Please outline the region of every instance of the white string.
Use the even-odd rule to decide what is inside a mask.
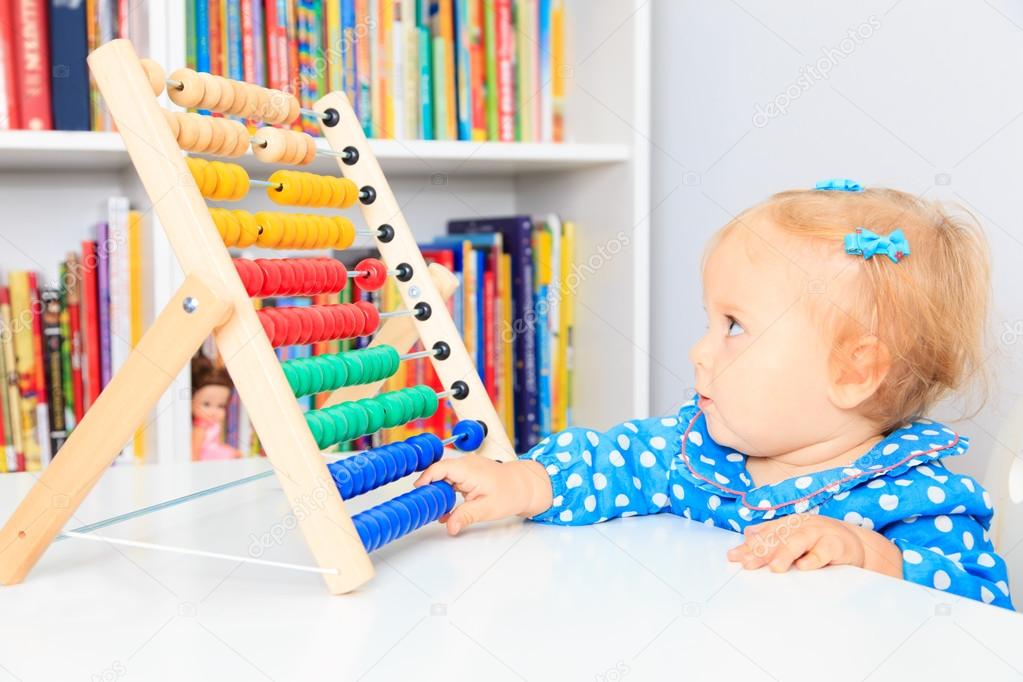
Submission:
[[[86,534],[73,531],[64,531],[62,535],[69,538],[89,540],[145,549],[150,549],[203,557],[221,559],[310,572],[325,574],[339,575],[340,571],[336,568],[328,569],[319,567],[264,560],[247,557],[158,544],[135,541],[92,534]]]

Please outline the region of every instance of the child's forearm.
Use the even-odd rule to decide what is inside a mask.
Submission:
[[[884,536],[874,531],[857,527],[863,543],[864,551],[864,557],[863,568],[899,579],[903,579],[902,554],[898,547]]]
[[[505,463],[505,466],[512,468],[515,473],[518,485],[520,486],[522,498],[526,506],[518,515],[529,518],[548,510],[553,505],[553,491],[550,476],[541,464],[532,460],[524,459]]]

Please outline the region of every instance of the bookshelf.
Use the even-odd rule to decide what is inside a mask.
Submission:
[[[372,145],[412,228],[425,240],[443,232],[448,219],[498,215],[555,213],[577,222],[574,423],[602,428],[627,418],[649,414],[649,268],[650,64],[651,10],[644,0],[566,0],[566,142],[561,144],[375,140]],[[120,141],[115,133],[84,133],[12,131],[0,133],[0,182],[6,190],[6,218],[0,230],[0,269],[38,269],[46,281],[55,281],[57,262],[85,236],[85,228],[102,219],[107,197],[125,194],[147,217],[148,242],[144,262],[153,285],[143,311],[149,321],[183,279],[180,272]],[[149,425],[151,461],[186,460],[190,449],[190,394],[187,374],[181,374],[159,404]],[[147,2],[149,42],[138,49],[166,66],[185,64],[185,5],[171,0]],[[265,197],[249,197],[239,206],[253,211],[272,206]],[[317,160],[310,171],[336,171],[333,160]],[[262,166],[248,155],[241,162],[254,170]]]

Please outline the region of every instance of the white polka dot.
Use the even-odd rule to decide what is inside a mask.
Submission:
[[[997,581],[995,584],[1000,590],[1004,595],[1008,596],[1009,592],[1008,587],[1006,581]]]
[[[922,557],[920,553],[916,551],[911,549],[903,550],[903,558],[905,562],[916,565],[922,563]]]
[[[703,443],[702,435],[696,430],[691,430],[688,434],[688,439],[694,444],[700,447]]]
[[[927,495],[931,502],[936,504],[940,503],[944,501],[946,496],[944,491],[940,488],[934,486],[930,486],[927,490]]]
[[[895,443],[891,443],[887,445],[882,449],[882,455],[889,455],[899,449],[899,445]]]
[[[983,567],[989,568],[994,567],[996,563],[994,559],[990,554],[984,553],[980,553],[977,558],[977,564]]]
[[[905,487],[910,485],[914,482],[912,480],[902,479],[897,479],[894,484],[898,486]]]
[[[856,468],[843,468],[843,474],[847,476],[856,476],[862,473],[860,469]]]
[[[797,513],[802,513],[806,512],[809,507],[809,500],[800,500],[794,504],[794,511]]]
[[[634,433],[638,433],[638,429],[634,423],[630,422],[627,422],[622,425]]]
[[[921,431],[922,434],[925,435],[931,436],[935,435],[939,435],[939,432],[935,430],[931,429],[926,429]]]
[[[980,590],[981,598],[984,603],[991,603],[995,598],[994,593],[989,590],[985,587],[981,586]]]
[[[971,493],[975,492],[975,488],[974,484],[972,480],[968,478],[963,478],[959,480],[965,488],[966,487]]]
[[[587,465],[592,467],[592,456],[589,450],[584,450],[582,453],[582,458]]]
[[[803,490],[809,487],[813,482],[813,478],[810,476],[802,476],[795,480],[794,484],[797,489]]]
[[[680,500],[684,499],[685,495],[685,492],[682,486],[678,484],[674,484],[672,487],[672,492],[675,497]]]
[[[599,442],[599,437],[595,432],[591,431],[587,431],[586,434],[587,439],[591,445],[594,447],[598,446]]]
[[[862,515],[855,511],[851,511],[844,514],[843,520],[848,523],[856,525],[861,525],[863,519]]]
[[[905,440],[914,441],[919,440],[918,436],[914,434],[905,434],[900,437]]]
[[[563,496],[560,495],[552,499],[552,506],[561,506],[563,502]]]
[[[733,452],[726,455],[726,460],[734,463],[743,462],[744,456],[738,453]]]
[[[633,484],[636,489],[642,489],[642,484],[641,480],[637,477],[633,477],[632,480]]]
[[[556,476],[560,471],[559,467],[553,464],[551,464],[546,467],[546,470],[550,476]]]
[[[629,503],[629,498],[624,494],[621,493],[616,496],[615,501],[615,505],[618,507],[626,507]]]
[[[878,478],[879,479],[874,479],[867,483],[867,488],[873,489],[877,489],[886,486],[885,480]]]
[[[632,517],[638,515],[638,512],[634,510],[629,510],[631,511],[626,511],[621,514],[621,517],[624,518]]]
[[[562,447],[566,446],[572,442],[573,436],[571,432],[565,432],[560,434],[557,438],[557,444]]]
[[[843,491],[845,492],[838,493],[834,495],[834,499],[837,501],[841,501],[845,499],[850,495],[850,491]]]
[[[655,449],[662,450],[666,447],[666,442],[664,438],[659,436],[655,436],[651,438],[649,444]]]
[[[620,434],[617,438],[617,442],[620,448],[625,449],[629,449],[631,442],[628,436],[624,434]]]
[[[739,516],[745,520],[749,521],[752,517],[752,512],[746,507],[740,507],[738,511]]]
[[[968,550],[973,548],[975,540],[972,534],[968,531],[964,531],[962,535],[962,539],[964,547]]]
[[[741,532],[741,528],[739,524],[733,519],[729,519],[727,520],[730,526],[737,532]]]
[[[640,462],[642,466],[648,468],[653,467],[656,463],[656,459],[652,452],[644,451],[640,456]]]
[[[945,590],[951,585],[951,578],[944,570],[938,570],[934,572],[933,580],[933,584],[936,589]]]
[[[951,531],[953,525],[951,519],[947,516],[943,515],[939,515],[934,519],[934,524],[937,529],[942,532],[947,532]]]
[[[567,463],[571,461],[571,453],[562,451],[555,454],[558,460],[564,463]]]
[[[881,495],[878,499],[878,503],[881,508],[886,511],[892,511],[899,505],[899,497],[896,495]]]
[[[716,464],[715,460],[706,456],[701,454],[700,457],[700,461],[704,463],[705,464],[710,465],[712,466]]]
[[[566,487],[569,489],[575,488],[582,485],[582,477],[577,473],[573,473],[566,479]]]
[[[589,513],[595,510],[596,504],[596,500],[594,495],[588,495],[584,500],[584,507]]]
[[[607,479],[605,475],[601,473],[597,473],[593,475],[593,483],[596,490],[603,490],[607,485]]]
[[[707,503],[708,508],[713,511],[717,509],[720,505],[721,501],[719,497],[715,495],[711,495]]]
[[[986,508],[991,509],[992,505],[991,499],[989,493],[985,489],[982,493],[983,502]]]
[[[651,500],[654,505],[658,507],[665,507],[668,503],[668,497],[663,493],[657,493],[652,496]]]
[[[955,514],[960,514],[965,512],[967,508],[963,505],[957,505],[957,506],[953,508],[950,512],[950,513]]]
[[[720,473],[715,471],[714,476],[717,481],[722,484],[726,484],[730,483],[730,479],[729,479]]]
[[[562,522],[568,522],[572,521],[573,515],[571,509],[565,509],[560,513],[559,517]]]
[[[609,455],[609,461],[612,465],[616,467],[620,467],[624,466],[625,461],[621,453],[617,450],[613,450]]]
[[[661,418],[661,424],[668,427],[675,426],[678,424],[677,418]]]
[[[766,499],[762,499],[758,504],[757,506],[760,508],[764,509],[768,508],[772,506],[770,501]]]

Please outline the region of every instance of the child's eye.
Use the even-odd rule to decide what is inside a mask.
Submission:
[[[730,333],[733,327],[737,327],[741,332],[745,332],[740,322],[734,318],[730,316],[726,316],[729,321],[729,327],[728,329]],[[729,333],[728,336],[733,336],[733,334]]]

